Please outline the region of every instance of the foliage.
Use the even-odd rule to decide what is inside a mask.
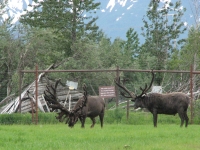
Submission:
[[[91,15],[95,13],[95,9],[98,9],[100,3],[95,3],[94,0],[85,0],[84,2],[77,0],[70,1],[66,0],[58,1],[51,0],[39,1],[39,2],[35,0],[36,5],[32,5],[30,6],[34,9],[31,11],[26,10],[26,14],[21,16],[20,22],[24,24],[30,25],[32,27],[45,28],[45,29],[49,28],[53,30],[56,35],[57,40],[60,41],[60,45],[62,45],[61,49],[65,51],[64,55],[67,56],[72,55],[74,52],[70,49],[73,44],[77,40],[87,37],[88,38],[93,38],[98,35],[97,34],[98,27],[95,23],[96,19],[98,18]],[[84,15],[87,14],[86,16]]]
[[[3,22],[3,14],[5,14],[7,12],[6,7],[6,6],[8,2],[8,0],[1,0],[0,3],[0,22]]]
[[[140,42],[139,41],[138,35],[136,31],[135,32],[133,28],[131,28],[126,32],[126,36],[127,40],[122,42],[122,46],[121,44],[122,50],[122,55],[123,53],[124,57],[129,58],[128,60],[130,60],[130,61],[134,59],[134,58],[138,56]],[[128,63],[127,66],[129,66],[133,63],[131,61],[129,65]]]
[[[197,25],[197,27],[192,27],[190,28],[187,41],[180,53],[180,58],[179,56],[181,63],[180,62],[181,67],[180,65],[181,68],[190,67],[190,64],[194,64],[195,70],[200,68],[200,67],[197,62],[199,62],[200,58],[200,45],[198,41],[200,40],[199,37],[200,33],[200,29]]]
[[[191,65],[192,63],[194,66],[194,70],[200,69],[199,68],[198,62],[200,58],[200,48],[198,43],[199,39],[200,29],[197,25],[197,27],[194,26],[190,28],[188,36],[186,43],[185,43],[180,51],[176,50],[172,55],[171,59],[168,62],[168,69],[172,69],[187,70]]]
[[[18,49],[21,48],[17,45],[19,45],[19,41],[18,40],[14,38],[14,32],[10,25],[11,20],[6,20],[0,26],[0,33],[1,37],[0,42],[0,64],[1,68],[0,77],[0,82],[2,90],[3,91],[5,92],[3,96],[6,96],[11,94],[12,92],[12,77],[14,73],[15,75],[16,69],[18,67],[19,57],[20,50]]]
[[[200,124],[200,100],[198,99],[199,100],[195,100],[194,103],[194,119],[195,123]]]
[[[97,18],[95,11],[101,5],[93,0],[86,0],[82,1],[78,0],[69,1],[65,0],[58,1],[52,0],[38,1],[34,0],[36,5],[32,6],[33,10],[22,16],[20,21],[24,24],[12,25],[12,18],[9,18],[0,24],[0,32],[1,36],[0,43],[0,63],[1,69],[0,76],[1,100],[9,94],[18,93],[19,89],[19,70],[34,70],[37,63],[40,70],[46,70],[52,63],[56,64],[58,70],[81,69],[116,69],[117,66],[124,69],[134,69],[149,70],[153,69],[182,70],[189,70],[191,64],[194,64],[194,70],[199,70],[199,52],[199,31],[198,24],[190,29],[187,41],[183,47],[177,45],[182,41],[178,36],[186,30],[181,19],[185,10],[181,5],[181,1],[166,3],[162,7],[158,1],[151,1],[145,17],[143,19],[144,24],[143,31],[145,38],[145,43],[140,46],[138,35],[134,29],[130,28],[126,33],[126,39],[117,38],[111,41],[102,30],[99,30],[95,23]],[[93,73],[78,72],[50,73],[48,75],[54,79],[61,78],[64,85],[68,79],[79,83],[80,90],[83,83],[87,83],[89,90],[89,94],[94,95],[98,95],[98,86],[114,85],[115,72],[91,72]],[[179,73],[175,74],[160,73],[156,73],[154,85],[161,85],[164,92],[181,91],[188,92],[189,84],[189,74],[183,74]],[[120,72],[121,79],[127,80],[125,83],[128,88],[137,94],[141,94],[139,88],[150,82],[151,76],[149,73],[127,72]],[[34,74],[30,73],[22,73],[22,87],[25,87],[34,81]],[[0,18],[2,21],[2,16],[8,12],[4,8],[8,0],[3,0],[0,6]],[[199,79],[197,74],[194,78],[194,90],[197,90],[199,86]],[[172,12],[175,16],[169,16]]]
[[[24,124],[28,125],[31,124],[35,124],[36,120],[35,122],[35,117],[36,119],[35,113],[32,117],[31,113],[24,113],[22,114],[18,113],[15,113],[11,114],[1,114],[0,117],[0,124],[5,125],[20,124]],[[39,118],[38,122],[41,124],[50,124],[59,123],[55,117],[56,114],[54,113],[39,113],[38,118]]]
[[[174,52],[171,58],[168,62],[168,69],[174,70],[172,69],[184,70],[188,70],[189,67],[190,69],[192,64],[193,66],[193,70],[199,70],[200,68],[199,63],[198,63],[200,59],[200,46],[198,41],[199,41],[200,30],[199,26],[194,26],[190,28],[187,40],[180,51],[178,51],[178,50]],[[198,90],[199,84],[199,79],[198,75],[194,75],[193,81],[194,87],[193,86],[194,91]],[[190,78],[188,76],[186,79],[181,81],[181,85],[184,85],[184,83],[189,83],[189,80],[188,81],[187,78],[189,79]],[[184,88],[183,86],[182,88]]]
[[[149,4],[149,9],[146,16],[147,19],[143,18],[144,26],[145,27],[142,27],[143,32],[142,34],[145,38],[145,42],[142,47],[143,47],[141,54],[148,53],[152,58],[152,56],[156,58],[154,60],[156,63],[153,69],[161,70],[166,69],[166,64],[168,59],[170,58],[173,51],[178,48],[177,44],[181,44],[183,40],[179,39],[179,35],[183,33],[186,29],[184,26],[183,22],[181,22],[181,18],[186,10],[186,8],[182,9],[181,5],[181,1],[177,1],[174,5],[172,2],[166,1],[164,5],[160,9],[160,2],[158,1],[151,1]],[[162,85],[162,79],[163,77],[159,75],[156,80],[158,85]],[[174,14],[170,20],[170,13]],[[171,21],[172,23],[169,22]]]
[[[116,123],[119,124],[117,123],[122,123],[121,120],[122,122],[122,117],[125,115],[123,110],[118,108],[117,108],[113,110],[106,111],[106,115],[104,120],[106,121],[104,122],[111,123]]]
[[[153,117],[151,113],[149,112],[140,111],[136,112],[137,111],[130,110],[129,114],[129,118],[127,120],[127,113],[126,109],[116,108],[118,109],[111,110],[107,110],[105,111],[104,124],[121,124],[142,125],[152,125],[153,128]],[[0,117],[0,124],[3,125],[22,124],[27,125],[31,124],[35,124],[35,113],[33,116],[29,113],[22,114],[16,113],[12,114],[1,114]],[[43,113],[39,112],[38,117],[38,124],[57,124],[61,123],[54,117],[58,115],[55,113]],[[176,124],[178,127],[180,124],[180,119],[178,115],[172,116],[174,115],[164,115],[160,114],[159,116],[158,114],[158,127],[165,124]],[[195,108],[194,106],[195,111],[194,120],[193,124],[198,124],[200,123],[199,112],[200,114],[199,107],[199,101],[196,101]],[[91,122],[90,118],[86,118],[86,124],[91,124]],[[96,117],[96,121],[97,125],[100,124],[99,117]],[[80,122],[79,120],[75,126],[80,126]],[[188,115],[190,119],[190,112],[188,109]],[[62,122],[63,125],[66,122]]]

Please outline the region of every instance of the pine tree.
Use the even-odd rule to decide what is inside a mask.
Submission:
[[[37,3],[37,0],[34,1],[38,4],[36,5],[29,5],[34,8],[33,9],[32,11],[27,11],[27,13],[21,17],[20,22],[24,24],[30,25],[32,27],[46,28],[50,28],[54,30],[54,34],[58,35],[57,36],[57,39],[60,46],[64,46],[59,49],[64,49],[65,53],[65,54],[70,55],[74,53],[75,52],[72,52],[70,47],[78,40],[86,37],[91,39],[96,37],[97,35],[98,27],[95,23],[95,22],[98,18],[93,16],[92,14],[94,14],[96,9],[98,9],[100,3],[94,3],[94,0],[58,0],[60,1],[54,0],[46,0],[38,2]]]
[[[143,52],[147,52],[156,57],[156,63],[157,65],[152,69],[163,70],[161,69],[166,69],[167,60],[171,57],[171,55],[174,50],[179,48],[179,44],[180,44],[184,41],[178,37],[186,30],[186,27],[184,27],[184,23],[180,20],[186,10],[185,8],[182,8],[180,0],[178,1],[174,4],[171,2],[166,1],[162,7],[160,9],[161,3],[158,1],[151,0],[150,4],[149,5],[149,9],[147,12],[146,17],[147,19],[143,18],[144,26],[145,27],[142,27],[143,32],[142,34],[145,38],[145,42],[143,46]],[[158,84],[160,85],[162,80],[163,79],[160,75],[157,79]]]

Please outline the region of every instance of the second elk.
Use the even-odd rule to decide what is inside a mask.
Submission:
[[[82,98],[79,99],[76,104],[72,110],[69,110],[60,103],[57,97],[56,90],[57,87],[60,80],[57,80],[55,84],[55,86],[47,87],[47,89],[44,93],[45,99],[46,100],[48,105],[51,109],[51,111],[58,110],[60,110],[57,117],[56,118],[60,121],[67,117],[66,124],[67,122],[69,127],[73,127],[79,119],[81,122],[81,127],[84,128],[86,117],[89,117],[92,121],[91,129],[95,124],[95,117],[99,116],[101,125],[102,128],[103,126],[103,122],[105,106],[104,100],[101,97],[97,96],[88,96],[86,87],[84,84],[83,89],[84,93]]]
[[[186,126],[187,128],[189,119],[187,115],[187,111],[190,101],[190,97],[185,94],[181,92],[175,92],[167,94],[153,93],[148,93],[147,95],[147,92],[151,87],[154,80],[154,73],[152,70],[152,79],[150,84],[147,88],[147,83],[144,88],[139,87],[142,92],[141,94],[137,96],[132,92],[127,89],[120,81],[120,78],[115,80],[115,82],[121,90],[121,95],[127,98],[131,98],[131,101],[135,102],[134,107],[136,109],[140,107],[141,108],[145,108],[153,114],[153,119],[154,127],[157,127],[157,120],[158,114],[161,114],[174,115],[178,113],[181,120],[181,122],[180,126],[182,127],[185,120],[185,128]]]

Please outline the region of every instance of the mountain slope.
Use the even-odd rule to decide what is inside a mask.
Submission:
[[[140,36],[141,32],[141,28],[143,25],[142,19],[144,15],[145,15],[148,8],[149,1],[143,0],[103,0],[105,1],[99,0],[95,0],[95,2],[101,2],[101,5],[99,10],[97,10],[97,14],[96,15],[100,18],[97,20],[97,24],[105,33],[105,34],[113,40],[118,37],[122,39],[126,39],[126,33],[129,28],[134,28],[136,32],[137,31]],[[18,18],[19,20],[20,15],[24,13],[23,10],[29,8],[27,9],[32,9],[27,5],[35,3],[31,0],[9,0],[9,4],[7,8],[9,11],[8,15],[4,15],[4,19],[8,16],[12,16],[15,18],[13,22],[17,22]],[[189,1],[182,0],[182,5],[188,9],[184,15],[183,20],[186,24],[190,25],[194,23],[194,18],[192,17],[191,8],[190,10],[191,5]],[[172,1],[170,0],[160,0],[161,3],[164,3],[166,1]],[[177,0],[172,0],[173,2]]]
[[[140,0],[140,2],[131,0],[127,1],[127,0],[116,2],[111,2],[114,0],[110,0],[107,4],[104,0],[104,2],[102,2],[100,10],[98,12],[99,19],[97,22],[97,23],[109,37],[114,38],[120,37],[120,38],[124,39],[126,35],[126,31],[131,27],[135,29],[135,30],[139,32],[142,25],[142,18],[144,14],[145,16],[146,9],[148,5],[145,0]]]
[[[99,18],[99,19],[97,23],[109,37],[114,38],[119,37],[123,39],[127,38],[126,37],[126,33],[129,28],[134,28],[138,33],[140,38],[142,39],[141,35],[140,37],[141,32],[141,28],[143,25],[142,19],[146,13],[147,9],[148,11],[148,4],[150,3],[145,0],[111,0],[107,1],[101,1],[101,7],[97,14],[98,14]],[[182,21],[186,23],[184,24],[189,26],[194,23],[194,19],[191,10],[191,2],[182,0],[182,6],[186,8],[187,10],[182,19]],[[172,1],[170,0],[160,0],[161,3],[164,3],[166,1]],[[172,0],[173,3],[177,0]],[[187,36],[187,32],[184,36],[185,37]],[[168,17],[172,17],[172,15]],[[100,0],[95,0],[98,1]]]

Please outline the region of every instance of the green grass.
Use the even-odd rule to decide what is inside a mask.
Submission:
[[[130,112],[129,120],[127,120],[126,114],[126,110],[122,110],[118,109],[113,111],[106,111],[104,121],[104,126],[101,130],[99,120],[100,119],[96,118],[97,123],[93,129],[90,129],[91,121],[88,117],[86,120],[85,129],[80,128],[80,122],[77,123],[74,128],[69,128],[66,124],[58,122],[55,118],[55,113],[40,113],[38,125],[33,125],[31,114],[10,114],[0,115],[0,150],[72,150],[124,150],[126,149],[135,150],[186,150],[190,149],[195,150],[200,150],[200,144],[199,140],[200,130],[200,120],[199,115],[195,114],[194,123],[192,126],[189,122],[188,128],[184,127],[180,128],[180,119],[178,115],[174,116],[166,115],[158,115],[158,128],[153,128],[153,118],[151,113],[139,112]]]
[[[90,128],[90,124],[86,124],[84,129],[80,128],[80,123],[77,123],[74,128],[69,128],[66,124],[42,125],[43,124],[35,125],[0,125],[0,150],[64,150],[126,150],[124,149],[138,150],[186,150],[190,149],[195,150],[200,150],[199,134],[200,136],[200,125],[189,125],[188,128],[182,127],[176,124],[158,124],[157,128],[153,128],[153,124],[143,125],[114,124],[104,124],[103,130],[98,123],[93,129]]]

